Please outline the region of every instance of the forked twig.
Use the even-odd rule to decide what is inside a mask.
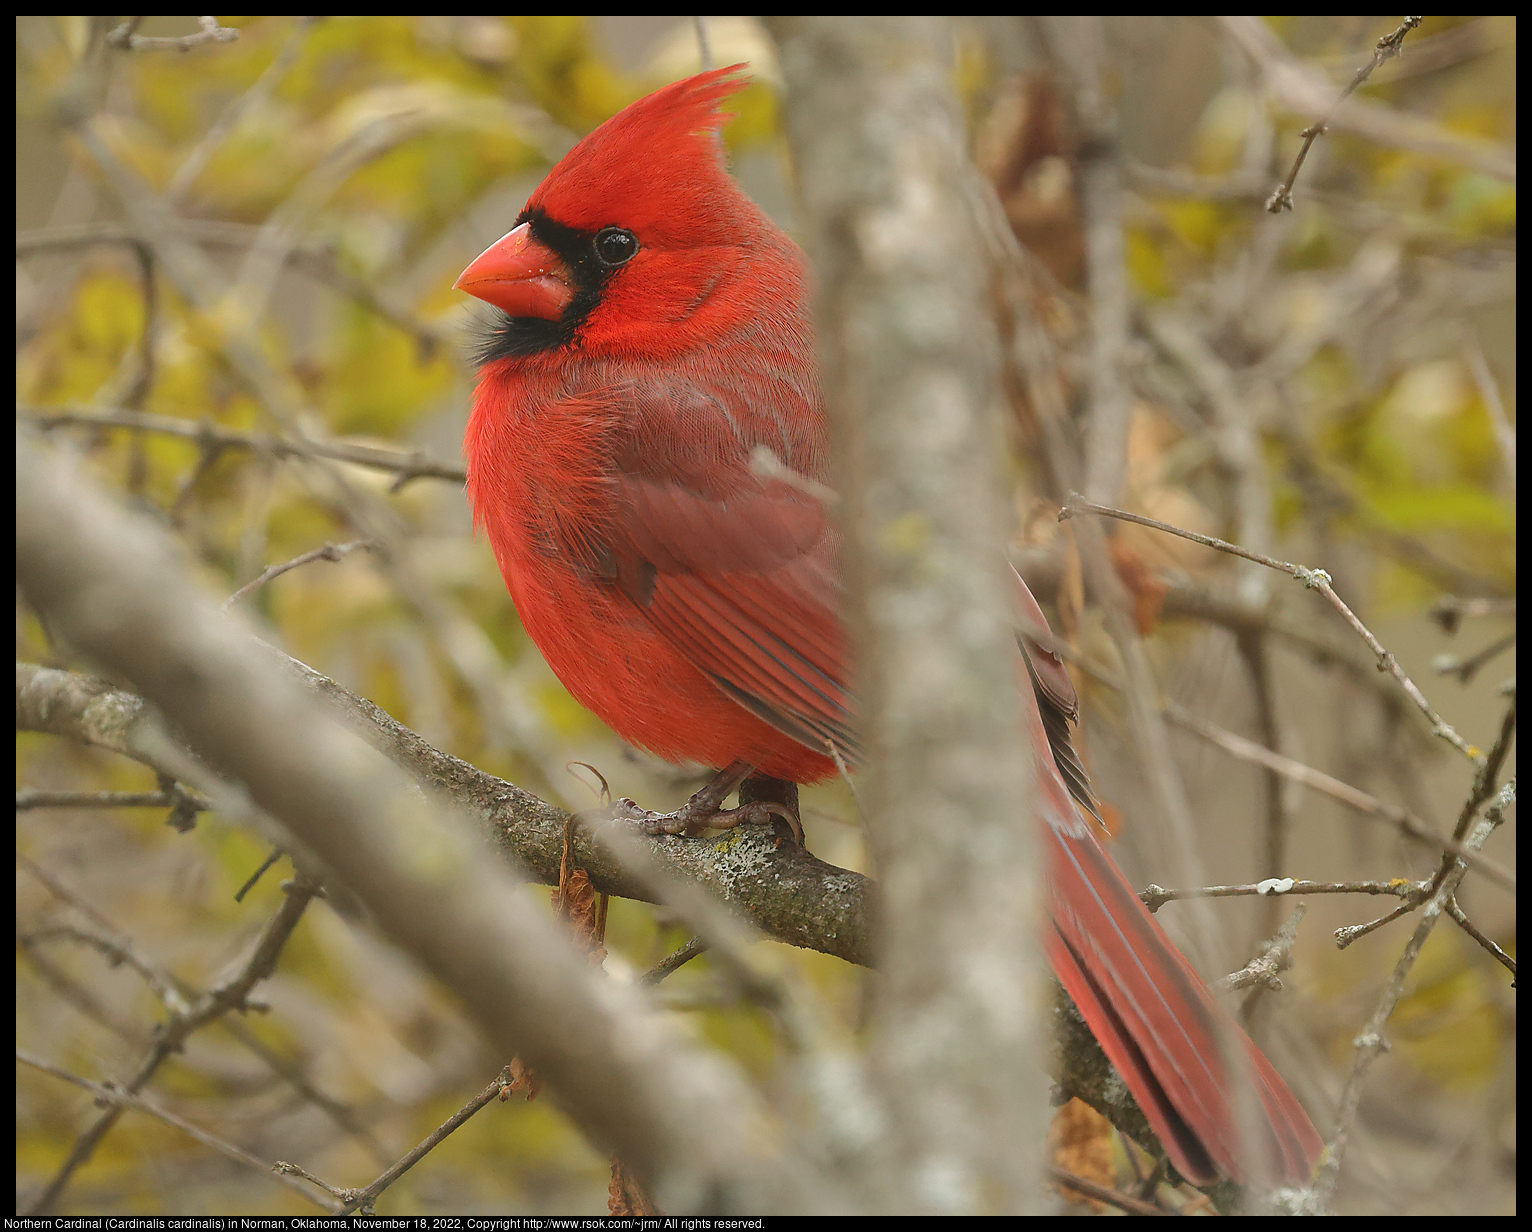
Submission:
[[[1303,142],[1287,177],[1279,184],[1265,203],[1265,209],[1274,214],[1293,209],[1292,188],[1311,147],[1317,139],[1327,131],[1327,124],[1335,109],[1370,77],[1374,70],[1388,60],[1401,54],[1401,46],[1405,35],[1420,25],[1423,20],[1422,16],[1407,16],[1398,28],[1378,40],[1371,60],[1359,69],[1325,116],[1302,132]]]

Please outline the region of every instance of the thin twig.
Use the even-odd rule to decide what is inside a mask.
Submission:
[[[50,959],[41,945],[19,934],[17,940],[18,949],[33,970],[56,994],[86,1017],[109,1030],[135,1049],[146,1047],[149,1035],[139,1024],[119,1015]]]
[[[1508,754],[1517,727],[1517,701],[1514,682],[1502,688],[1509,699],[1496,740],[1486,757],[1482,760],[1469,797],[1465,802],[1453,831],[1453,838],[1461,841],[1467,833],[1478,810],[1495,792],[1500,770]],[[1452,862],[1449,858],[1444,860],[1437,879],[1437,885],[1450,868]]]
[[[357,1190],[339,1188],[332,1185],[298,1165],[284,1160],[277,1160],[270,1166],[270,1171],[280,1176],[295,1176],[323,1190],[343,1204],[356,1194]]]
[[[1433,669],[1442,675],[1456,675],[1462,684],[1468,684],[1480,668],[1516,643],[1516,633],[1513,631],[1478,652],[1465,658],[1452,655],[1439,655],[1432,662]]]
[[[363,549],[370,550],[378,546],[375,541],[363,539],[340,544],[326,543],[321,547],[302,554],[282,564],[270,566],[257,577],[229,596],[222,604],[222,610],[227,610],[239,600],[284,573],[316,560],[338,562],[354,551]]]
[[[1309,443],[1286,423],[1271,424],[1271,436],[1280,443],[1286,455],[1288,472],[1319,517],[1354,519],[1356,532],[1381,554],[1407,566],[1447,592],[1505,595],[1505,584],[1496,579],[1480,577],[1453,560],[1445,559],[1423,542],[1388,525],[1345,484],[1325,471],[1319,464]]]
[[[1425,822],[1403,808],[1388,804],[1319,770],[1283,756],[1192,714],[1174,702],[1166,702],[1165,713],[1171,721],[1216,745],[1232,755],[1267,767],[1293,781],[1329,796],[1357,811],[1389,822],[1410,838],[1468,863],[1470,867],[1514,893],[1516,889],[1516,879],[1513,873],[1478,853],[1468,850],[1456,839],[1439,834]]]
[[[21,789],[16,794],[16,807],[18,811],[40,808],[72,808],[171,807],[178,802],[177,795],[167,792],[73,792]],[[186,793],[191,801],[191,807],[197,811],[209,811],[212,807],[210,802],[199,796]]]
[[[328,241],[307,238],[286,252],[286,261],[296,269],[353,300],[414,338],[421,357],[431,357],[448,337],[448,329],[422,321],[371,284],[341,268]],[[104,222],[80,225],[51,227],[16,234],[16,253],[20,256],[100,244],[125,244],[149,248],[148,241],[121,223]],[[261,233],[259,226],[215,220],[186,218],[178,220],[178,229],[183,236],[196,244],[249,249]]]
[[[1394,658],[1334,591],[1330,575],[1324,569],[1312,569],[1282,561],[1219,539],[1176,527],[1151,518],[1087,501],[1072,492],[1057,516],[1062,521],[1082,513],[1096,514],[1147,526],[1284,572],[1321,593],[1363,639],[1377,657],[1379,669],[1392,674],[1409,697],[1431,722],[1433,733],[1448,741],[1476,765],[1483,765],[1483,752],[1463,739],[1451,725],[1445,722]]]
[[[189,1012],[191,1001],[171,974],[136,945],[132,938],[120,930],[84,897],[51,872],[23,854],[17,853],[16,862],[47,889],[57,899],[77,912],[95,928],[87,940],[116,963],[122,963],[137,972],[171,1015],[183,1015]]]
[[[281,848],[274,848],[234,895],[235,903],[242,902],[244,898],[259,880],[284,854]]]
[[[637,983],[649,986],[657,985],[680,967],[706,951],[708,947],[700,936],[695,936],[685,944],[638,978]]]
[[[1426,823],[1403,808],[1386,803],[1319,770],[1286,757],[1189,712],[1174,701],[1167,700],[1161,706],[1162,713],[1170,721],[1217,746],[1234,757],[1268,768],[1288,779],[1321,792],[1362,813],[1393,824],[1405,837],[1466,862],[1470,867],[1513,893],[1517,888],[1514,874],[1478,853],[1469,850],[1453,838],[1440,835]],[[1026,635],[1050,652],[1055,653],[1098,682],[1115,691],[1122,692],[1120,680],[1083,657],[1072,645],[1040,629],[1029,628]]]
[[[1163,168],[1129,160],[1123,165],[1126,174],[1136,190],[1143,193],[1157,193],[1224,202],[1259,201],[1265,198],[1265,178],[1242,169],[1220,175],[1205,175],[1174,168]]]
[[[252,85],[228,104],[178,168],[164,194],[167,204],[177,205],[228,136],[248,115],[269,101],[276,88],[302,52],[308,34],[321,17],[300,16],[273,61]]]
[[[692,16],[693,23],[698,45],[700,66],[703,71],[708,71],[714,66],[706,20],[705,16]]]
[[[1419,901],[1405,903],[1382,916],[1360,925],[1338,927],[1332,933],[1337,949],[1345,949],[1357,940],[1414,911],[1419,904]]]
[[[138,261],[144,316],[144,322],[140,337],[138,368],[128,392],[123,397],[123,407],[134,411],[140,410],[152,386],[156,370],[156,343],[158,332],[159,296],[152,249],[147,243],[137,243],[132,246]]]
[[[1282,740],[1277,716],[1275,690],[1266,639],[1263,634],[1247,633],[1236,636],[1236,646],[1248,674],[1255,703],[1262,743],[1274,754],[1280,755]],[[1288,794],[1279,771],[1267,765],[1263,770],[1265,797],[1263,872],[1268,877],[1276,877],[1288,866],[1287,847],[1289,820],[1287,809]],[[1273,903],[1262,925],[1262,933],[1269,932],[1276,922],[1276,907]]]
[[[122,1089],[131,1096],[147,1084],[166,1059],[178,1052],[191,1034],[231,1009],[248,1009],[247,998],[256,983],[270,976],[277,959],[309,902],[320,891],[317,883],[303,879],[284,883],[285,901],[264,928],[247,960],[190,1006],[171,982],[155,988],[167,1007],[167,1017],[150,1048]],[[34,1215],[45,1214],[62,1193],[75,1171],[91,1158],[98,1144],[121,1116],[121,1104],[106,1108],[75,1142],[66,1158],[27,1213]],[[108,929],[112,926],[76,897],[71,896],[71,904]],[[46,879],[46,873],[32,865],[33,874]],[[52,890],[57,879],[44,880]]]
[[[52,925],[18,934],[18,941],[31,947],[57,941],[72,942],[92,948],[104,956],[111,967],[126,966],[137,973],[172,1013],[186,1011],[188,1005],[173,977],[152,962],[126,938],[75,925]]]
[[[1457,924],[1484,949],[1509,970],[1514,980],[1516,974],[1516,962],[1490,938],[1473,925],[1457,902],[1455,895],[1447,901],[1445,909]]]
[[[26,856],[18,854],[18,862],[46,886],[53,895],[88,919],[98,931],[87,942],[137,971],[170,1012],[185,1014],[197,999],[197,993],[142,950],[80,894]],[[315,1105],[380,1161],[390,1157],[349,1107],[312,1086],[296,1065],[276,1053],[237,1020],[224,1015],[216,1022],[294,1088],[302,1097]],[[136,1042],[142,1042],[113,1021],[106,1024]],[[23,941],[24,950],[42,965],[42,956]],[[51,971],[43,975],[57,986]],[[92,1010],[82,1005],[81,1009],[97,1018]],[[67,990],[60,993],[79,1003]]]
[[[1334,128],[1349,131],[1375,142],[1458,163],[1509,183],[1516,180],[1516,161],[1514,151],[1494,141],[1455,132],[1420,116],[1405,113],[1374,100],[1350,97],[1338,105],[1333,102],[1333,83],[1323,74],[1294,58],[1261,18],[1247,15],[1224,15],[1215,19],[1264,75],[1268,89],[1286,108],[1303,114],[1330,109],[1323,123]]]
[[[288,1083],[299,1096],[312,1104],[332,1120],[334,1124],[358,1143],[381,1165],[393,1157],[367,1127],[356,1110],[314,1086],[304,1072],[300,1062],[285,1057],[272,1049],[238,1018],[225,1015],[215,1023],[270,1068],[272,1072]]]
[[[104,37],[108,46],[131,51],[156,50],[171,50],[185,53],[195,47],[210,43],[236,41],[242,32],[238,29],[222,27],[215,16],[198,16],[199,32],[189,35],[174,37],[144,36],[134,32],[142,19],[137,17],[111,31]]]
[[[1348,882],[1323,882],[1286,878],[1268,878],[1260,882],[1184,889],[1171,889],[1151,883],[1138,895],[1152,913],[1169,902],[1211,898],[1251,896],[1285,896],[1309,894],[1350,893],[1418,899],[1430,890],[1429,881],[1419,882],[1405,879],[1363,880]]]
[[[1319,770],[1286,757],[1189,712],[1174,701],[1166,700],[1160,708],[1165,718],[1240,759],[1263,766],[1288,779],[1321,792],[1362,813],[1393,824],[1405,837],[1466,862],[1470,867],[1513,893],[1517,888],[1514,874],[1454,839],[1440,835],[1421,819],[1398,806],[1390,805]],[[1120,680],[1084,658],[1072,645],[1040,629],[1029,628],[1026,635],[1050,652],[1055,653],[1107,688],[1122,692]],[[1496,747],[1503,747],[1505,735]]]
[[[1492,616],[1516,618],[1516,598],[1460,598],[1449,594],[1437,599],[1429,613],[1449,637],[1456,633],[1461,621],[1466,618]]]
[[[349,1193],[344,1202],[343,1213],[359,1212],[370,1215],[372,1205],[383,1191],[481,1109],[497,1099],[511,1081],[510,1066],[505,1066],[486,1088],[450,1117],[419,1144],[365,1188]]]
[[[1465,352],[1469,367],[1491,420],[1513,496],[1516,488],[1516,428],[1509,420],[1499,387],[1476,338],[1470,338]]]
[[[1154,1203],[1128,1195],[1077,1175],[1055,1165],[1047,1164],[1046,1170],[1051,1180],[1063,1186],[1132,1214],[1143,1216],[1165,1216],[1171,1213]]]
[[[1396,30],[1378,40],[1371,61],[1359,69],[1326,115],[1302,132],[1303,141],[1292,168],[1285,180],[1280,183],[1265,204],[1266,210],[1274,214],[1293,208],[1291,191],[1309,151],[1316,139],[1327,131],[1327,123],[1336,108],[1370,77],[1371,73],[1383,63],[1401,53],[1401,44],[1407,33],[1420,25],[1424,17],[1408,15]]]
[[[1467,867],[1459,860],[1422,911],[1420,921],[1400,957],[1375,1010],[1354,1041],[1357,1054],[1337,1108],[1335,1132],[1323,1156],[1312,1190],[1318,1209],[1327,1207],[1339,1176],[1339,1170],[1360,1103],[1364,1080],[1374,1060],[1390,1047],[1382,1031],[1397,1004],[1407,978],[1425,942],[1448,901],[1452,899]],[[1515,799],[1514,780],[1503,789],[1467,838],[1468,847],[1478,850],[1503,820],[1504,811]]]
[[[43,430],[67,426],[112,427],[161,433],[199,442],[210,442],[224,448],[244,448],[280,457],[313,457],[331,459],[398,474],[402,480],[424,477],[463,483],[467,473],[461,468],[434,461],[418,451],[409,453],[356,443],[310,439],[300,441],[265,433],[236,431],[206,423],[123,410],[79,407],[43,407],[17,404],[17,414],[27,416]]]
[[[1234,991],[1253,986],[1275,990],[1281,990],[1280,973],[1292,966],[1292,948],[1295,943],[1297,928],[1306,912],[1306,907],[1301,903],[1278,930],[1271,940],[1262,947],[1262,952],[1243,968],[1214,982],[1213,987],[1219,991]]]
[[[152,1117],[184,1133],[235,1162],[269,1176],[274,1172],[272,1166],[231,1143],[191,1123],[147,1100],[111,1085],[98,1084],[73,1074],[17,1048],[16,1057],[21,1063],[75,1085],[91,1093],[98,1103],[108,1103],[118,1110],[131,1109]],[[292,1182],[277,1172],[278,1181],[331,1213],[341,1213],[340,1209],[318,1199],[306,1188]]]

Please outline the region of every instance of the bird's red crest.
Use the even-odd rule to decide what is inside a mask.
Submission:
[[[553,168],[527,202],[527,211],[540,210],[557,223],[589,231],[617,223],[637,232],[647,244],[729,242],[739,220],[720,206],[738,194],[724,168],[717,132],[731,116],[717,110],[720,102],[749,84],[735,75],[747,65],[737,64],[678,81],[636,101],[588,134]]]

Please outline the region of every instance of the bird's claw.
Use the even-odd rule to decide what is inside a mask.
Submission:
[[[686,831],[687,819],[682,816],[684,809],[669,813],[658,813],[643,808],[630,798],[619,798],[611,808],[612,820],[631,823],[649,836],[682,833]]]
[[[619,798],[610,809],[613,820],[633,824],[648,836],[683,834],[694,837],[709,829],[728,830],[742,824],[770,824],[774,817],[781,817],[792,827],[793,818],[783,806],[774,802],[755,801],[730,809],[693,807],[694,800],[671,813],[658,813],[643,808],[628,798]]]

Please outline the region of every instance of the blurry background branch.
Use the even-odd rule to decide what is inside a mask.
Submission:
[[[1306,117],[1324,116],[1324,125],[1349,131],[1377,142],[1459,162],[1493,177],[1515,182],[1516,172],[1514,153],[1491,142],[1450,132],[1425,119],[1401,113],[1373,101],[1346,96],[1336,103],[1327,79],[1293,59],[1268,27],[1255,17],[1231,16],[1216,19],[1265,75],[1266,83],[1284,106]]]
[[[1003,504],[996,452],[999,354],[983,297],[984,247],[966,204],[967,166],[957,104],[946,83],[952,25],[932,18],[770,18],[788,86],[785,126],[797,167],[807,246],[817,277],[816,317],[846,547],[847,619],[855,642],[868,834],[879,869],[879,985],[873,1008],[871,1066],[887,1140],[872,1162],[894,1210],[935,1214],[1032,1213],[1039,1209],[1038,1149],[1043,1138],[1041,957],[1038,936],[1043,910],[1031,825],[1033,789],[1017,690],[1018,667],[1002,552]]]

